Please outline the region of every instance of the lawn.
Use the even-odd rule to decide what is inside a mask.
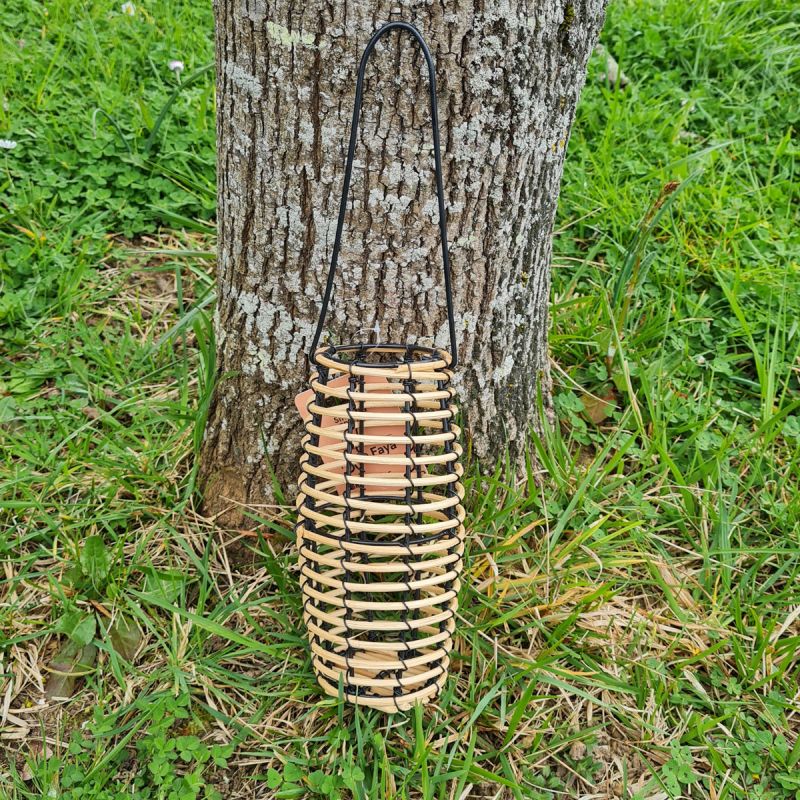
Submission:
[[[467,570],[451,677],[437,706],[391,717],[343,706],[319,694],[304,641],[290,507],[253,511],[262,521],[253,531],[226,531],[201,515],[194,463],[214,374],[214,117],[212,15],[207,3],[19,0],[3,9],[0,42],[0,799],[229,798],[800,798],[800,203],[798,173],[800,7],[783,0],[614,0],[601,40],[630,80],[623,89],[607,85],[605,57],[594,55],[569,148],[555,240],[551,340],[558,424],[533,444],[539,464],[521,483],[508,474],[467,473]]]

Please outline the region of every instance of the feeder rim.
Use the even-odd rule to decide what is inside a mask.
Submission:
[[[346,372],[350,368],[381,369],[389,369],[401,367],[433,365],[443,361],[446,368],[452,366],[453,356],[444,348],[416,344],[383,342],[384,343],[351,343],[336,345],[325,345],[316,348],[310,358],[311,363],[317,366],[329,366],[329,364],[321,364],[319,359],[324,358],[341,366]],[[360,350],[369,353],[379,352],[386,353],[406,353],[406,358],[380,362],[370,362],[359,360],[345,360],[341,356],[348,353],[358,353]]]

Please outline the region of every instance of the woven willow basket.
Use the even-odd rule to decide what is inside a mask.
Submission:
[[[329,694],[337,696],[341,682],[346,700],[392,712],[435,698],[446,678],[455,619],[464,540],[459,431],[454,422],[448,353],[427,348],[386,345],[355,345],[317,350],[314,360],[318,371],[312,376],[313,400],[309,403],[300,482],[298,541],[304,611],[314,666],[321,686]],[[335,380],[346,375],[345,385]]]
[[[460,431],[454,421],[457,412],[450,383],[457,360],[433,59],[418,30],[406,22],[390,22],[374,33],[361,59],[339,217],[325,293],[310,355],[312,370],[309,389],[296,398],[305,426],[299,483],[297,536],[304,614],[315,672],[325,693],[388,712],[396,712],[435,698],[446,680],[454,631],[464,543],[464,521]],[[407,31],[418,41],[428,66],[436,184],[451,351],[409,344],[352,344],[318,347],[334,281],[345,217],[363,93],[364,72],[369,55],[382,35],[394,29]]]

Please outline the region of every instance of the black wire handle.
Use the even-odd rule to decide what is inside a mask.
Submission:
[[[401,21],[393,21],[385,24],[373,34],[363,53],[358,70],[356,91],[346,164],[336,232],[326,286],[317,327],[309,352],[312,358],[317,348],[323,328],[332,291],[339,254],[343,229],[345,220],[363,96],[363,85],[366,66],[370,55],[378,41],[388,32],[396,29],[408,31],[419,43],[428,67],[431,116],[432,124],[436,185],[439,215],[439,224],[452,359],[451,366],[457,366],[457,350],[446,224],[446,210],[444,196],[438,120],[438,109],[436,93],[435,68],[431,53],[420,32],[413,24]]]

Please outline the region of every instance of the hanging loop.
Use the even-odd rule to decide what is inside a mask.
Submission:
[[[379,40],[392,30],[404,30],[411,34],[420,46],[428,68],[431,120],[433,137],[434,159],[442,258],[452,360],[452,367],[457,366],[457,349],[446,224],[446,209],[444,195],[438,119],[438,106],[436,92],[435,69],[432,55],[419,30],[412,24],[402,21],[393,21],[385,24],[373,34],[364,51],[358,68],[356,91],[340,206],[335,237],[327,280],[319,318],[309,354],[313,360],[322,332],[334,283],[346,213],[363,97],[363,87],[365,72],[369,57]]]

